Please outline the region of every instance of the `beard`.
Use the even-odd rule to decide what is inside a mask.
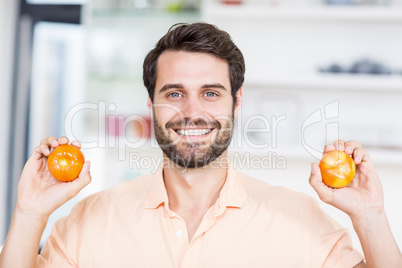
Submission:
[[[153,119],[156,140],[163,151],[171,161],[180,166],[186,168],[199,168],[207,165],[219,157],[229,147],[233,134],[234,110],[232,110],[232,114],[225,122],[223,126],[219,121],[215,120],[208,122],[202,118],[193,119],[185,118],[181,121],[170,121],[164,126],[161,125],[154,115],[154,121]],[[175,139],[171,136],[175,128],[183,128],[190,125],[205,128],[212,128],[215,133],[211,133],[207,141],[198,142],[192,142],[191,137],[180,137]],[[155,115],[155,110],[153,114]]]

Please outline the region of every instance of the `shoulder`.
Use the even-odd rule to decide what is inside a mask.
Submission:
[[[135,209],[136,207],[140,207],[144,205],[154,181],[155,181],[155,174],[149,174],[118,184],[109,189],[93,194],[80,201],[73,209],[86,213],[89,211],[92,213],[104,213],[110,210],[111,207],[118,207],[122,209]]]
[[[311,231],[315,232],[314,236],[320,239],[319,234],[324,234],[333,232],[340,229],[340,225],[329,216],[320,206],[318,200],[306,194],[294,191],[281,186],[274,186],[260,180],[238,173],[238,178],[244,189],[247,195],[245,205],[246,211],[252,211],[256,215],[258,214],[261,219],[275,218],[280,220],[282,226],[291,226],[296,229],[296,226],[300,226]],[[320,232],[315,231],[316,227],[320,229]]]
[[[263,181],[249,176],[239,172],[236,172],[236,175],[242,185],[244,189],[247,194],[247,201],[250,203],[255,203],[260,205],[265,204],[266,206],[285,209],[292,211],[297,211],[301,209],[305,212],[305,210],[316,210],[319,206],[317,200],[310,196],[306,194],[290,190],[290,189],[280,186],[274,186],[267,183]]]

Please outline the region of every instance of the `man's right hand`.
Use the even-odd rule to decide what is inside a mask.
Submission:
[[[39,146],[35,148],[28,160],[24,168],[18,185],[17,194],[17,198],[16,213],[27,213],[45,219],[49,217],[52,212],[69,200],[78,194],[80,190],[90,183],[91,179],[90,170],[90,162],[85,162],[78,178],[70,182],[61,182],[54,178],[50,173],[47,166],[47,159],[51,150],[63,144],[68,144],[69,140],[65,136],[58,139],[54,137],[48,137],[41,142]],[[76,140],[71,143],[79,149],[82,145]]]
[[[50,153],[51,148],[55,148],[70,141],[65,137],[58,139],[54,137],[48,137],[41,142],[39,146],[34,149],[24,168],[18,185],[17,194],[17,202],[6,241],[0,256],[0,268],[12,267],[19,268],[36,267],[36,263],[40,240],[50,214],[70,199],[79,193],[80,190],[90,183],[91,179],[89,162],[85,162],[80,174],[74,181],[68,182],[62,182],[55,179],[50,173],[47,166],[47,159]],[[80,149],[80,144],[77,140],[71,143]]]

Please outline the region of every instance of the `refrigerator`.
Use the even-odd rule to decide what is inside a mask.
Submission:
[[[8,66],[13,74],[11,80],[10,86],[4,89],[4,93],[10,93],[7,101],[9,118],[7,125],[3,125],[2,136],[6,142],[5,158],[0,159],[6,174],[2,187],[4,194],[4,209],[0,210],[2,212],[1,219],[0,245],[3,244],[11,219],[16,202],[16,196],[18,181],[25,163],[33,149],[46,136],[60,136],[64,133],[62,124],[65,111],[83,98],[84,74],[82,61],[84,57],[83,34],[81,22],[81,9],[84,1],[70,0],[59,1],[55,0],[23,0],[15,2],[15,29],[11,35],[13,46],[13,54]]]

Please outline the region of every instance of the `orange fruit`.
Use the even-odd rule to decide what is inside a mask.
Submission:
[[[342,188],[347,186],[351,182],[354,177],[356,167],[353,159],[347,154],[343,151],[332,151],[325,154],[321,160],[319,165],[323,181],[326,185],[335,188]]]
[[[48,158],[47,163],[48,169],[52,176],[58,180],[66,182],[74,180],[77,178],[81,171],[85,160],[84,156],[80,149],[72,145],[65,144],[57,147],[51,152]]]

